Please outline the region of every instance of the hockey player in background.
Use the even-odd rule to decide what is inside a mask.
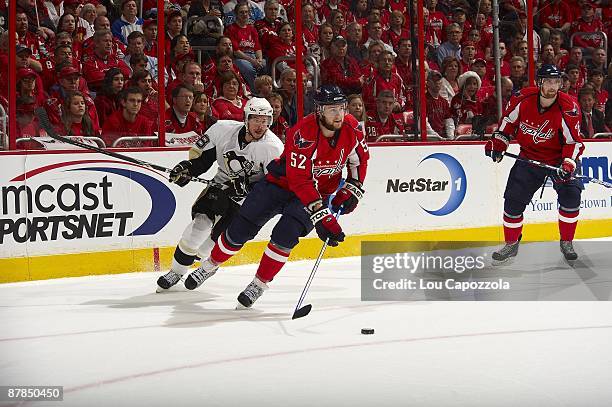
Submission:
[[[281,155],[283,148],[281,141],[268,129],[273,120],[273,109],[267,100],[262,98],[253,98],[245,104],[245,122],[221,120],[209,128],[190,153],[194,158],[180,162],[173,169],[169,177],[171,181],[182,187],[188,184],[191,177],[197,177],[210,169],[215,161],[219,166],[213,181],[200,195],[192,207],[192,221],[185,230],[174,252],[171,270],[157,280],[158,292],[166,290],[178,283],[194,262],[197,256],[204,258],[208,257],[216,239],[237,211],[240,203],[254,183],[262,179],[270,162]]]
[[[534,194],[542,185],[548,176],[552,177],[554,190],[558,193],[559,213],[558,222],[560,234],[560,248],[566,260],[573,261],[578,257],[573,248],[572,242],[577,224],[580,206],[582,183],[572,176],[576,170],[578,160],[584,148],[579,132],[580,120],[580,111],[575,101],[565,93],[559,92],[562,82],[562,72],[553,65],[544,65],[537,71],[538,87],[525,88],[510,100],[508,107],[500,123],[499,129],[485,145],[485,154],[495,162],[501,162],[511,137],[515,137],[521,148],[520,156],[559,167],[556,174],[546,169],[517,160],[509,174],[504,197],[503,227],[506,245],[492,255],[494,264],[501,264],[516,256],[521,238],[524,211]]]
[[[367,144],[355,118],[346,114],[347,98],[336,85],[323,85],[314,95],[316,111],[302,119],[293,127],[288,130],[283,155],[269,165],[266,179],[255,186],[228,227],[217,240],[209,258],[202,262],[202,267],[190,274],[184,284],[189,288],[195,288],[215,274],[220,265],[237,253],[247,241],[253,239],[262,227],[275,215],[281,215],[272,232],[270,241],[262,257],[254,279],[237,298],[241,306],[248,308],[261,296],[277,273],[281,270],[300,237],[305,237],[315,228],[320,239],[335,247],[346,238],[341,227],[332,213],[342,209],[342,214],[348,214],[355,209],[364,192],[362,185],[365,179],[369,154]],[[331,202],[331,211],[327,204],[329,196],[338,189],[345,165],[348,172],[347,180]]]

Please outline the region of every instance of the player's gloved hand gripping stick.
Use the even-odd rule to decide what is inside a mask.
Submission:
[[[151,163],[118,153],[94,146],[82,143],[73,139],[59,135],[50,123],[48,116],[44,108],[38,108],[34,111],[43,129],[45,130],[48,136],[59,141],[97,152],[109,156],[148,168],[163,172],[172,175],[175,169],[171,169]],[[188,182],[199,182],[207,185],[211,183],[212,181],[192,176],[189,176],[188,180],[181,186],[183,186]],[[183,179],[187,179],[186,175]]]

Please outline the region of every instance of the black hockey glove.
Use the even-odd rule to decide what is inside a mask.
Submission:
[[[193,164],[190,160],[184,160],[175,166],[171,171],[169,175],[169,181],[176,184],[181,187],[183,187],[189,183],[193,175],[191,171]]]
[[[322,207],[311,215],[310,218],[315,227],[317,234],[322,241],[327,241],[328,245],[333,247],[338,246],[339,242],[344,241],[345,235],[337,221],[328,208]]]
[[[342,207],[342,213],[345,214],[351,213],[356,207],[365,192],[360,181],[353,179],[348,179],[344,185],[336,194],[331,203],[333,212],[338,212]]]
[[[493,161],[497,163],[501,162],[509,144],[509,139],[503,132],[499,131],[494,131],[490,140],[487,141],[485,145],[485,155],[491,157]]]

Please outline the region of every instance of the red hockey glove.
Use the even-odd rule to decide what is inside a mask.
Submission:
[[[561,164],[561,165],[557,171],[557,175],[564,181],[569,181],[572,177],[576,169],[576,162],[570,158],[565,158]]]
[[[322,207],[311,215],[310,219],[315,226],[316,231],[319,237],[323,241],[327,241],[328,245],[333,247],[338,246],[339,242],[344,241],[345,235],[337,221],[328,208],[324,208]]]
[[[365,192],[362,187],[361,183],[357,180],[353,179],[348,179],[344,185],[336,194],[334,198],[331,202],[333,212],[338,212],[342,207],[342,213],[345,214],[351,213],[356,207]]]
[[[192,162],[188,160],[182,161],[173,168],[169,174],[169,181],[172,183],[176,183],[178,186],[183,187],[188,184],[193,175],[190,171],[192,166]]]
[[[503,156],[509,144],[509,138],[503,133],[499,131],[494,131],[491,138],[485,145],[485,155],[491,157],[494,162],[499,163],[503,158]]]

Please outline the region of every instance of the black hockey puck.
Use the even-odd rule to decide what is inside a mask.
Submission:
[[[362,328],[361,331],[361,333],[365,335],[370,335],[375,333],[373,332],[375,332],[373,328]]]

